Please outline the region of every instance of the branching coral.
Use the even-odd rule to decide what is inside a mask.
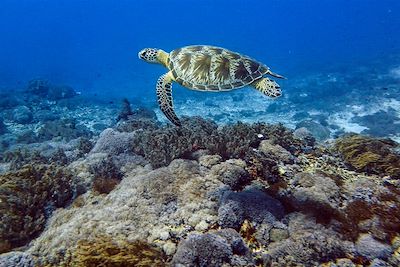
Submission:
[[[183,120],[183,126],[178,128],[169,126],[154,130],[145,130],[137,134],[135,140],[132,144],[136,153],[142,155],[152,163],[153,167],[165,166],[174,159],[188,156],[191,153],[199,149],[205,149],[213,154],[217,154],[221,156],[225,159],[234,158],[242,158],[254,149],[258,148],[260,142],[264,139],[269,139],[274,144],[278,144],[292,153],[300,151],[303,144],[300,140],[295,138],[292,132],[281,125],[273,126],[261,123],[251,125],[240,123],[226,126],[219,130],[215,123],[197,117]]]
[[[174,159],[182,157],[200,148],[212,150],[219,150],[214,146],[218,145],[218,137],[217,126],[215,123],[198,118],[192,119],[183,119],[183,127],[171,127],[169,126],[161,129],[151,130],[146,130],[138,133],[133,143],[133,146],[136,153],[143,156],[150,161],[153,167],[158,167],[167,165]]]
[[[0,176],[0,220],[2,223],[0,225],[0,244],[1,252],[6,251],[13,247],[19,246],[24,244],[43,230],[46,219],[55,207],[64,207],[73,196],[74,192],[74,180],[70,173],[65,169],[52,165],[28,165],[17,171],[4,174]]]

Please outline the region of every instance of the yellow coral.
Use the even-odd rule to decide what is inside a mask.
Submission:
[[[348,164],[358,171],[382,175],[389,175],[395,178],[400,178],[400,157],[392,151],[398,144],[393,141],[385,139],[377,139],[359,135],[350,135],[342,138],[336,141],[335,148],[343,157]]]
[[[138,241],[130,242],[123,240],[114,240],[109,237],[103,236],[104,237],[99,237],[93,240],[83,240],[79,241],[77,246],[71,253],[71,262],[66,266],[87,267],[96,267],[100,266],[104,267],[111,266],[115,267],[130,266],[140,267],[151,266],[166,266],[165,260],[166,261],[164,254],[160,250],[144,241]]]

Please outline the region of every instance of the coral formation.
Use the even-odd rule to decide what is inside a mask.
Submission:
[[[40,256],[40,262],[44,265],[51,263],[57,266],[62,262],[67,260],[63,252],[80,240],[86,240],[92,237],[106,233],[114,240],[118,240],[122,236],[127,240],[144,240],[155,244],[166,252],[173,253],[175,244],[192,230],[205,231],[218,221],[217,214],[218,200],[222,184],[216,176],[208,171],[202,171],[200,165],[194,161],[180,160],[175,160],[167,167],[154,170],[139,166],[124,177],[118,186],[108,194],[99,195],[87,194],[82,195],[81,204],[65,209],[58,209],[49,221],[47,230],[30,244],[29,252]],[[80,165],[72,165],[72,169],[80,169]]]
[[[166,258],[162,251],[144,241],[137,240],[132,242],[130,242],[123,240],[114,240],[106,236],[102,236],[91,240],[79,240],[76,247],[69,251],[71,260],[67,265],[69,266],[84,267],[95,267],[99,266],[110,267],[130,267],[128,266],[137,267],[153,266],[158,267],[166,266],[165,262]]]
[[[391,108],[387,111],[379,111],[373,114],[353,118],[353,121],[361,124],[362,125],[367,127],[368,129],[362,131],[361,134],[371,135],[377,137],[385,137],[385,136],[398,134],[400,131],[399,119],[397,116],[397,110]]]
[[[49,81],[40,79],[30,80],[26,91],[26,92],[30,94],[34,95],[51,100],[58,100],[62,99],[69,98],[76,96],[77,94],[73,88],[69,86],[62,85],[60,86],[51,84]]]
[[[375,174],[384,175],[389,175],[395,178],[400,178],[400,156],[393,151],[397,146],[396,142],[386,139],[376,139],[360,135],[350,135],[337,140],[335,147],[343,156],[345,161],[352,167],[359,171]]]
[[[78,138],[83,137],[91,137],[91,132],[83,125],[78,124],[75,119],[63,119],[59,121],[48,121],[43,124],[37,131],[36,136],[36,142],[50,140],[57,137],[63,139],[67,141]]]
[[[243,158],[249,153],[259,146],[260,142],[264,139],[269,139],[271,144],[280,146],[292,153],[300,152],[304,144],[301,140],[294,137],[292,132],[281,125],[274,126],[261,123],[250,125],[242,123],[226,126],[219,130],[215,123],[197,117],[183,120],[183,126],[178,128],[169,126],[154,130],[146,130],[137,134],[133,144],[135,152],[143,156],[151,162],[153,167],[165,166],[174,159],[189,157],[191,153],[201,149],[205,149],[211,152],[209,153],[221,155],[224,159],[235,158]]]
[[[311,132],[314,137],[319,141],[323,141],[329,138],[330,136],[330,130],[326,127],[317,122],[316,122],[312,120],[305,120],[300,122],[296,125],[296,129],[302,128],[306,128],[309,132]]]
[[[19,149],[15,150],[11,150],[6,152],[2,155],[2,161],[10,164],[10,169],[13,170],[17,170],[21,168],[23,166],[27,164],[43,164],[47,162],[46,158],[41,155],[37,150]]]
[[[2,119],[0,117],[0,135],[5,133],[7,132],[7,128]]]
[[[94,145],[88,138],[82,137],[78,139],[80,140],[79,141],[78,146],[77,148],[79,152],[78,153],[78,157],[83,156],[91,151],[94,146]]]
[[[13,266],[24,267],[34,267],[35,265],[35,261],[33,257],[30,254],[18,251],[14,251],[8,253],[0,254],[0,266],[3,267]]]
[[[94,175],[93,184],[93,190],[101,194],[106,193],[106,194],[112,191],[116,185],[120,182],[122,178],[122,174],[116,166],[113,161],[111,157],[108,157],[90,166],[89,171]]]
[[[12,119],[12,120],[16,122],[16,123],[25,124],[31,123],[33,118],[33,114],[30,109],[26,106],[18,106],[13,110]]]
[[[204,120],[200,118],[195,118],[191,119],[185,119],[182,121],[183,125],[182,127],[176,127],[168,126],[162,129],[150,130],[146,130],[138,132],[132,145],[135,152],[144,157],[151,162],[152,166],[156,168],[167,165],[173,160],[177,158],[184,158],[190,155],[190,153],[201,148],[207,149],[211,151],[217,151],[218,141],[218,136],[217,125],[213,122]]]
[[[129,99],[124,98],[122,101],[122,107],[120,112],[117,118],[117,122],[121,120],[127,120],[129,116],[133,114],[130,103],[128,100]]]
[[[281,203],[260,190],[254,189],[247,189],[240,192],[225,191],[220,200],[220,206],[218,210],[219,224],[220,225],[225,228],[230,228],[239,229],[242,224],[246,219],[252,222],[273,224],[277,220],[281,219],[285,213]]]
[[[101,133],[99,138],[90,153],[106,153],[112,155],[120,155],[118,154],[133,152],[133,148],[131,144],[134,142],[135,135],[133,133],[125,132],[120,132],[111,128],[107,128]]]
[[[147,108],[143,107],[139,107],[134,110],[131,109],[131,105],[127,99],[124,99],[122,108],[118,116],[117,121],[118,122],[116,128],[118,131],[125,132],[132,132],[141,129],[154,130],[158,128],[158,123],[156,114],[151,110]]]
[[[67,170],[58,167],[54,165],[28,165],[15,172],[4,173],[0,177],[0,213],[1,223],[0,228],[1,252],[5,252],[14,247],[23,245],[43,230],[46,220],[54,209],[65,206],[74,195],[74,180]]]
[[[306,266],[315,266],[322,262],[326,262],[333,259],[344,258],[348,252],[352,252],[353,248],[352,243],[343,240],[343,238],[337,233],[331,229],[328,229],[317,223],[311,218],[297,213],[293,213],[287,218],[290,237],[281,241],[273,242],[269,245],[268,250],[271,256],[271,262],[277,264],[277,266],[290,266],[290,264],[298,264]]]
[[[207,234],[191,234],[187,239],[180,242],[176,253],[173,258],[172,263],[173,266],[223,266],[224,264],[228,264],[228,266],[254,266],[254,263],[251,257],[248,249],[239,234],[234,229],[224,229],[219,231],[206,233]]]
[[[391,141],[360,136],[346,136],[333,143],[320,146],[304,127],[293,132],[280,125],[238,123],[221,127],[212,122],[198,118],[184,118],[182,127],[159,126],[149,111],[144,110],[141,116],[138,109],[111,128],[104,130],[94,144],[87,137],[73,140],[61,146],[54,140],[39,146],[33,143],[30,150],[15,150],[1,155],[1,168],[15,170],[0,176],[0,215],[5,224],[0,226],[0,251],[8,251],[35,238],[22,252],[8,253],[0,256],[0,263],[45,266],[315,266],[399,265],[400,199],[397,144]],[[85,191],[67,208],[62,209],[78,194]],[[59,165],[44,165],[50,161]],[[40,234],[46,221],[46,229]]]

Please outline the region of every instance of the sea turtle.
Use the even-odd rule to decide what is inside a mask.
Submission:
[[[169,53],[160,49],[150,48],[145,48],[138,53],[139,58],[151,63],[159,63],[166,67],[169,71],[159,77],[156,86],[157,97],[160,108],[167,118],[173,123],[178,126],[182,125],[174,112],[172,94],[172,82],[174,81],[187,88],[200,91],[214,91],[212,92],[226,91],[243,87],[249,85],[260,91],[266,95],[273,98],[281,96],[280,86],[274,81],[262,76],[269,75],[278,78],[285,78],[273,72],[265,65],[251,58],[223,48],[205,45],[195,45],[176,49]]]

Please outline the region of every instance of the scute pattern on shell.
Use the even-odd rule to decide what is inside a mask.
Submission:
[[[187,88],[204,91],[224,91],[239,88],[248,85],[268,73],[269,69],[268,67],[250,58],[228,50],[223,48],[208,46],[188,46],[174,50],[170,54],[169,62],[169,67],[176,81]]]

